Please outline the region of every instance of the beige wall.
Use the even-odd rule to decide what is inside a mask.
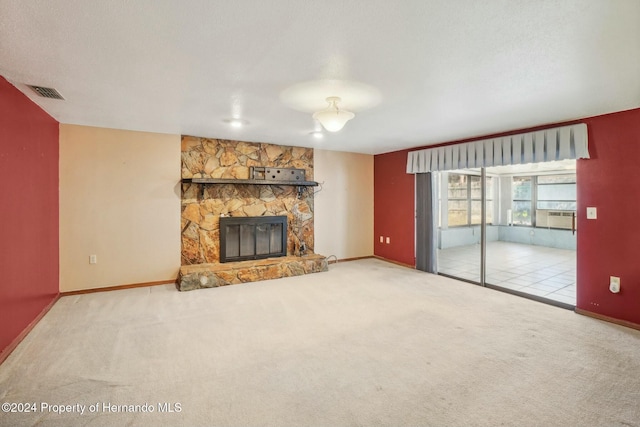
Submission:
[[[180,135],[173,135],[128,131],[60,124],[60,292],[176,279],[180,266]],[[91,253],[97,255],[97,264],[88,264]]]
[[[314,149],[314,180],[322,184],[322,189],[315,197],[315,252],[326,256],[334,255],[339,259],[373,256],[373,156],[369,155]]]

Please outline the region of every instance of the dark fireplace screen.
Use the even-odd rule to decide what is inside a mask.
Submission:
[[[220,217],[220,263],[228,262],[286,256],[287,244],[287,216],[264,216],[260,217]]]

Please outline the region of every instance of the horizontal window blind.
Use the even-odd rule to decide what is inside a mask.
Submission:
[[[579,124],[548,129],[532,132],[464,143],[414,151],[408,153],[407,172],[412,174],[461,169],[532,163],[569,159],[589,158],[586,124]]]

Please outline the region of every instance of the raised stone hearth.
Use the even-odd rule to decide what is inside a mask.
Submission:
[[[178,283],[178,290],[185,291],[204,288],[209,288],[255,281],[295,276],[312,273],[327,271],[328,265],[325,256],[314,254],[301,257],[291,256],[239,262],[202,264],[181,266]]]

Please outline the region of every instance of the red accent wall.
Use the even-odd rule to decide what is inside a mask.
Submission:
[[[627,111],[586,119],[589,135],[589,148],[591,159],[579,161],[577,165],[579,214],[578,218],[577,297],[577,308],[618,319],[640,324],[640,128],[640,109]],[[621,290],[619,294],[609,292],[609,276],[621,277]],[[586,220],[586,207],[597,207],[597,220]]]
[[[640,108],[575,121],[552,124],[439,144],[446,145],[537,130],[546,128],[583,122],[588,126],[590,159],[577,161],[578,202],[577,308],[617,319],[640,324],[640,222],[638,218],[640,209]],[[375,235],[374,254],[395,261],[414,265],[414,180],[412,175],[406,174],[407,153],[418,148],[374,156],[374,225]],[[613,294],[607,289],[610,275],[621,277],[621,293]],[[598,219],[586,220],[586,209],[589,205],[598,208]],[[391,244],[379,243],[379,235],[391,236]]]
[[[407,150],[374,156],[374,255],[405,264],[415,266],[414,245],[415,232],[414,205],[414,185],[415,181],[414,176],[406,173]],[[384,242],[380,243],[380,236],[383,236]],[[388,236],[391,243],[385,243]]]
[[[59,235],[58,172],[59,144],[58,123],[6,80],[0,76],[0,195],[2,199],[0,206],[0,352],[6,349],[59,293],[58,257]]]

